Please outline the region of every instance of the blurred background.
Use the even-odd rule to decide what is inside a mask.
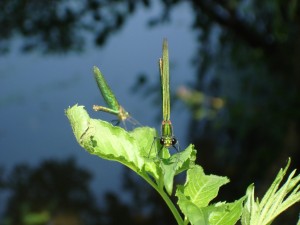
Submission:
[[[76,104],[84,105],[92,117],[110,121],[116,118],[101,112],[92,112],[92,104],[105,105],[93,77],[92,68],[95,64],[100,68],[119,101],[141,124],[159,129],[161,118],[161,94],[157,60],[162,54],[162,39],[167,38],[169,43],[172,108],[171,117],[174,127],[174,132],[183,150],[192,142],[198,151],[197,159],[206,172],[229,177],[231,182],[222,188],[217,201],[233,201],[244,195],[249,184],[254,183],[257,196],[261,197],[271,183],[279,169],[286,164],[288,157],[292,158],[292,168],[299,168],[300,96],[300,8],[298,0],[280,1],[267,0],[229,1],[202,0],[198,1],[166,0],[119,1],[115,0],[50,1],[28,0],[1,0],[0,5],[0,224],[9,224],[176,224],[175,220],[160,198],[144,181],[117,163],[103,160],[84,151],[76,142],[63,109]],[[284,213],[274,224],[295,224],[298,219],[299,204]]]

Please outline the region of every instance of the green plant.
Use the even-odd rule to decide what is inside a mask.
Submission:
[[[147,182],[158,192],[170,209],[179,225],[192,224],[198,225],[207,224],[221,224],[223,225],[236,224],[240,218],[243,225],[258,225],[269,224],[283,211],[300,200],[299,183],[300,179],[300,175],[295,176],[295,170],[290,174],[286,182],[279,188],[289,166],[290,160],[284,170],[281,169],[273,183],[261,202],[254,200],[254,185],[249,185],[246,195],[231,203],[224,202],[210,203],[217,195],[220,187],[229,182],[229,178],[213,175],[206,175],[200,165],[195,164],[196,152],[193,145],[189,145],[185,150],[171,156],[166,148],[162,148],[158,157],[157,151],[150,151],[151,147],[156,149],[160,149],[159,141],[156,141],[157,133],[155,129],[147,127],[140,127],[129,132],[120,127],[115,126],[105,121],[90,118],[83,106],[74,105],[66,110],[66,114],[71,124],[75,136],[79,144],[90,153],[98,156],[104,159],[118,161],[133,170]],[[177,203],[184,217],[182,217],[170,198],[173,193],[173,181],[175,176],[186,171],[186,179],[185,184],[176,186],[175,194],[178,199]]]

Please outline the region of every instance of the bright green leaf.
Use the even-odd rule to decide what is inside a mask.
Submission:
[[[207,208],[211,211],[206,213],[209,215],[209,224],[212,225],[234,225],[240,218],[242,213],[243,207],[243,202],[245,198],[246,197],[242,197],[242,198],[232,203],[218,203],[208,207]]]
[[[296,170],[292,171],[284,184],[281,185],[288,168],[290,164],[290,158],[286,167],[280,170],[276,177],[274,181],[264,196],[261,202],[257,201],[254,201],[254,188],[252,184],[250,187],[248,187],[246,195],[247,195],[247,200],[244,207],[242,218],[242,225],[254,225],[258,224],[261,225],[265,225],[269,224],[281,213],[289,207],[296,203],[300,201],[300,191],[299,193],[300,185],[300,175],[295,176]]]
[[[145,138],[143,138],[143,134],[147,133],[147,135],[155,133],[154,129],[145,127],[136,129],[132,132],[128,132],[121,128],[113,125],[107,122],[90,118],[83,106],[78,106],[76,105],[66,110],[66,114],[70,121],[74,133],[78,143],[90,153],[105,159],[117,161],[131,168],[136,171],[141,171],[145,163],[141,153],[147,148],[149,148],[149,141]]]
[[[187,179],[185,185],[177,187],[176,195],[178,198],[178,204],[180,208],[184,214],[189,220],[193,224],[208,224],[208,217],[210,212],[205,209],[208,205],[210,201],[216,197],[221,186],[229,182],[228,178],[214,175],[205,175],[203,169],[198,165],[197,165],[187,171]]]
[[[198,207],[204,207],[208,205],[210,201],[216,197],[218,193],[220,187],[229,182],[229,180],[227,177],[223,177],[214,175],[205,175],[203,169],[198,165],[197,165],[191,169],[188,170],[187,174],[187,178],[186,182],[184,186],[184,192],[185,196],[188,196],[191,201]]]
[[[194,164],[195,156],[194,158],[195,153],[194,146],[189,144],[188,148],[181,152],[179,152],[173,155],[167,159],[161,159],[161,165],[163,172],[164,179],[163,177],[165,188],[169,195],[173,194],[172,193],[174,177],[176,174],[178,170],[183,171],[183,166],[186,170],[187,169],[189,168],[191,164]]]

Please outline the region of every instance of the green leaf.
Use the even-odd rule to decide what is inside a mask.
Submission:
[[[105,159],[117,161],[133,169],[134,171],[139,172],[143,169],[145,162],[144,158],[142,155],[146,150],[150,148],[149,138],[144,138],[155,134],[156,133],[154,129],[146,127],[138,128],[131,132],[126,131],[120,127],[114,126],[107,122],[95,119],[91,119],[83,106],[76,105],[66,110],[66,114],[71,124],[75,136],[79,144],[90,153]]]
[[[217,196],[220,187],[229,182],[229,180],[227,177],[223,177],[214,175],[205,175],[203,170],[201,166],[197,165],[196,166],[192,168],[187,171],[187,178],[186,182],[184,186],[184,192],[185,196],[188,196],[193,203],[199,207],[203,207],[207,206],[209,202]]]
[[[223,202],[221,203],[217,203],[211,206],[207,207],[207,210],[205,209],[209,218],[209,224],[212,225],[231,225],[236,224],[236,223],[240,218],[242,213],[243,207],[243,202],[245,198],[246,197],[243,197],[238,200],[232,203],[227,203]]]
[[[203,169],[198,165],[197,165],[187,171],[187,178],[186,182],[184,186],[178,186],[176,193],[176,195],[178,198],[178,204],[180,208],[184,214],[189,220],[193,224],[209,224],[209,213],[210,213],[206,207],[208,206],[209,202],[217,196],[220,187],[225,184],[229,182],[228,178],[214,175],[205,175]]]
[[[70,108],[70,106],[65,112],[71,124],[72,129],[74,134],[76,138],[80,145],[80,138],[84,132],[88,129],[89,123],[89,118],[90,120],[88,113],[84,110],[84,106],[78,106],[77,104]]]
[[[254,199],[254,185],[252,184],[247,188],[246,195],[247,200],[244,204],[244,208],[243,209],[241,223],[245,225],[248,224],[250,224],[252,214],[256,214],[258,211],[259,204],[256,203]]]
[[[194,145],[189,145],[184,151],[180,152],[177,153],[166,159],[161,159],[161,165],[163,172],[163,178],[165,187],[168,194],[170,195],[172,194],[174,177],[178,172],[178,171],[182,172],[187,169],[191,167],[190,166],[194,164],[194,163],[196,152],[194,148]]]
[[[242,225],[254,225],[258,224],[263,225],[269,224],[281,213],[289,207],[296,203],[300,201],[300,191],[299,193],[300,186],[300,175],[295,176],[296,170],[292,171],[284,184],[280,186],[290,164],[290,158],[286,167],[280,170],[276,177],[274,181],[264,196],[260,203],[258,199],[254,202],[254,189],[253,185],[249,186],[247,190],[247,200],[244,207],[242,218]]]
[[[184,187],[182,186],[178,186],[176,193],[176,195],[178,198],[178,204],[182,212],[185,216],[189,220],[191,224],[198,225],[208,225],[208,219],[207,215],[204,214],[203,209],[198,207],[192,202],[190,200],[187,196],[184,195]]]

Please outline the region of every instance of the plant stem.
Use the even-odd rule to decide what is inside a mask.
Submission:
[[[159,193],[166,203],[174,216],[178,224],[179,225],[184,225],[184,222],[181,217],[178,211],[169,197],[163,189],[159,189],[157,185],[150,179],[152,178],[150,178],[144,174],[138,174],[142,177]]]

